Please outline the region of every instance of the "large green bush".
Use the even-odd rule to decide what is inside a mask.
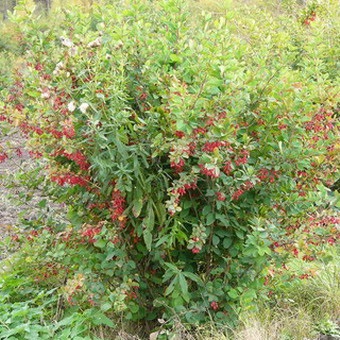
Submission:
[[[46,259],[64,266],[66,283],[63,288],[68,303],[100,306],[102,310],[131,320],[179,317],[186,322],[194,323],[212,319],[217,322],[232,322],[241,308],[252,308],[254,300],[266,293],[265,282],[274,247],[281,247],[286,252],[313,252],[308,243],[296,244],[291,230],[300,229],[309,213],[314,213],[327,202],[327,187],[335,180],[335,157],[338,150],[336,118],[337,111],[336,52],[331,40],[336,17],[322,15],[308,25],[287,13],[275,16],[265,10],[253,10],[251,19],[247,9],[219,16],[203,13],[193,18],[187,4],[181,1],[129,2],[114,1],[109,5],[97,6],[89,16],[74,9],[61,15],[59,28],[42,29],[33,20],[19,21],[26,45],[25,63],[17,72],[17,80],[8,90],[2,106],[2,118],[20,127],[27,136],[32,156],[41,157],[49,179],[49,190],[57,200],[67,204],[69,225],[48,227],[37,224],[37,236],[50,238]],[[324,233],[316,234],[311,247],[326,241],[333,243],[336,218],[324,221]]]

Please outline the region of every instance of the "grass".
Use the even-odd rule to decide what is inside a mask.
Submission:
[[[289,294],[290,298],[298,305],[303,305],[314,314],[322,317],[325,313],[334,319],[340,316],[339,314],[340,298],[340,276],[339,265],[335,263],[331,263],[324,266],[322,273],[309,280],[303,280],[300,285],[297,285]]]

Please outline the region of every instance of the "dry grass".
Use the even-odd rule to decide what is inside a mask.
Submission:
[[[340,264],[335,262],[323,266],[318,275],[309,280],[305,280],[302,284],[296,287],[290,294],[291,298],[299,305],[303,305],[317,315],[321,317],[326,314],[332,319],[336,319],[340,317]]]

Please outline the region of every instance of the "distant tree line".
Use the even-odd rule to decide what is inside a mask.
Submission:
[[[0,7],[3,18],[3,19],[7,19],[7,11],[11,11],[12,12],[17,2],[17,0],[0,0]]]
[[[7,19],[8,14],[7,16],[8,11],[12,13],[14,9],[18,1],[19,0],[0,0],[0,9],[3,19]],[[51,8],[52,0],[34,0],[37,6],[37,10],[39,11],[43,11],[47,12]]]

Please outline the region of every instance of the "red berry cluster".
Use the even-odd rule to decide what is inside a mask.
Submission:
[[[225,162],[223,169],[223,171],[226,175],[230,175],[232,173],[233,169],[232,162],[230,161],[226,161],[228,162]]]
[[[83,187],[88,188],[89,184],[89,177],[85,177],[78,175],[77,175],[70,172],[69,173],[61,174],[55,174],[51,175],[51,181],[56,183],[61,186],[63,186],[67,184],[72,186],[74,185],[78,185]]]
[[[327,243],[331,245],[334,245],[336,242],[336,238],[335,237],[331,237],[327,239]]]
[[[322,138],[324,139],[328,139],[328,133],[334,129],[335,127],[335,120],[333,117],[333,112],[331,111],[326,111],[325,109],[321,108],[318,112],[311,117],[311,120],[305,123],[305,130],[307,131],[314,132],[316,135],[312,139],[316,142]],[[321,136],[318,134],[322,134]]]
[[[133,300],[137,299],[138,296],[136,291],[127,291],[123,292],[125,293],[127,299],[129,300]]]
[[[193,136],[196,137],[196,136],[201,134],[202,135],[203,135],[207,133],[207,129],[202,127],[198,127],[200,128],[195,128],[193,131]]]
[[[46,131],[47,132],[57,139],[61,139],[65,136],[66,138],[70,139],[74,138],[76,134],[73,124],[71,120],[67,120],[63,122],[63,126],[61,130],[61,132],[59,129],[55,128],[47,128]]]
[[[315,257],[309,255],[305,255],[302,257],[302,261],[303,260],[307,262],[315,261]]]
[[[1,152],[0,155],[0,163],[4,162],[7,158],[8,160],[8,156],[7,153],[3,152]]]
[[[217,166],[210,167],[208,168],[207,166],[203,164],[199,164],[200,170],[201,173],[209,177],[214,178],[218,178],[220,176],[220,172]]]
[[[45,132],[38,126],[29,125],[27,122],[21,122],[19,125],[19,127],[21,131],[24,135],[26,135],[30,133],[35,133],[40,136],[41,135]]]
[[[27,236],[26,237],[27,240],[29,241],[33,241],[33,239],[37,237],[39,234],[40,233],[36,230],[31,230]]]
[[[216,301],[212,301],[210,304],[210,307],[215,311],[219,309],[219,305]]]
[[[112,221],[117,222],[118,222],[119,225],[121,229],[124,229],[126,225],[126,217],[124,214],[124,212],[126,208],[126,201],[124,197],[122,195],[121,191],[117,189],[114,189],[112,193],[111,200],[112,207],[111,210],[112,211],[111,216]]]
[[[41,63],[37,63],[34,68],[36,69],[34,70],[40,71],[44,70],[44,68],[42,64]]]
[[[215,141],[213,142],[207,142],[203,145],[202,150],[202,151],[207,152],[214,152],[215,150],[221,148],[219,147],[223,147],[230,146],[228,145],[230,144],[225,141]]]
[[[35,151],[30,150],[29,153],[30,157],[33,158],[41,158],[43,155],[41,152]]]
[[[42,282],[50,278],[56,277],[56,276],[60,274],[64,275],[66,271],[66,268],[57,263],[53,262],[54,263],[50,262],[47,263],[42,265],[41,267],[37,268],[37,273],[34,279],[36,283],[37,282]]]
[[[195,248],[191,248],[193,249],[191,250],[193,254],[198,254],[200,252],[200,248],[196,247],[193,247]]]
[[[240,188],[241,189],[236,190],[232,195],[232,200],[234,201],[238,200],[243,193],[244,193],[244,190]]]
[[[75,137],[76,135],[76,133],[73,122],[71,119],[67,119],[61,124],[63,125],[62,130],[62,135],[69,139],[71,139]]]
[[[177,181],[174,183],[174,187],[169,190],[170,195],[170,199],[171,200],[167,201],[168,211],[170,215],[174,215],[178,206],[180,202],[180,197],[185,195],[189,190],[197,188],[197,184],[196,180],[191,181],[193,182],[186,183],[182,181]]]
[[[280,123],[278,126],[278,127],[280,130],[284,130],[288,128],[288,125],[283,123]]]
[[[216,197],[218,201],[225,201],[226,197],[224,193],[220,192],[216,192]]]
[[[201,224],[193,228],[191,237],[189,240],[188,245],[188,249],[190,249],[193,254],[197,254],[201,252],[203,246],[206,240],[207,236],[205,227]]]
[[[105,209],[109,207],[109,204],[106,202],[94,202],[96,203],[92,203],[88,204],[87,209],[91,210],[95,209],[99,209],[101,210]]]
[[[99,234],[100,233],[102,229],[101,227],[96,227],[90,226],[84,230],[81,234],[84,237],[86,237],[89,243],[95,243],[96,241],[95,236]]]
[[[47,127],[43,130],[44,129],[39,126],[33,125],[31,125],[26,122],[22,122],[18,125],[20,129],[23,134],[27,135],[30,133],[35,133],[40,136],[41,135],[45,133],[43,132],[51,134],[54,138],[58,139],[62,139],[64,136],[69,139],[71,139],[75,137],[75,131],[72,120],[68,119],[61,123],[63,124],[61,131],[59,129],[51,127]]]
[[[313,11],[311,12],[310,12],[308,16],[307,16],[303,22],[303,23],[305,26],[309,26],[311,22],[315,21],[316,19],[316,13],[317,12]]]
[[[234,201],[238,200],[243,193],[247,191],[248,191],[254,187],[254,184],[250,181],[248,181],[243,184],[242,184],[241,188],[237,189],[232,195],[232,200]]]
[[[180,139],[185,137],[185,133],[182,131],[177,130],[176,132],[175,130],[175,136],[179,138],[180,138]]]
[[[249,156],[249,151],[247,150],[242,150],[240,154],[240,157],[235,159],[235,162],[236,166],[239,166],[243,164],[247,164]]]
[[[85,171],[89,170],[90,165],[87,160],[87,157],[79,150],[75,152],[72,152],[70,153],[64,150],[65,151],[59,151],[54,153],[53,156],[63,156],[70,160],[74,161],[79,167],[81,170]]]
[[[271,183],[273,183],[279,176],[279,172],[273,169],[267,170],[269,169],[263,168],[261,169],[260,169],[257,176],[260,181],[268,181]]]
[[[183,171],[185,165],[185,161],[181,158],[176,162],[174,161],[170,163],[171,168],[173,168],[177,174],[178,173],[179,173]]]

